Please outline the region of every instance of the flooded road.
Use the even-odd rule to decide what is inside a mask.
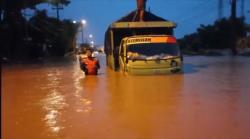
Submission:
[[[2,104],[2,138],[5,139],[250,139],[250,58],[242,57],[185,57],[184,60],[185,65],[184,74],[169,75],[163,76],[128,76],[118,72],[114,72],[106,68],[104,56],[99,56],[102,64],[99,76],[93,76],[85,77],[80,69],[77,61],[58,62],[49,64],[18,65],[6,66],[2,68],[2,92],[1,96]]]

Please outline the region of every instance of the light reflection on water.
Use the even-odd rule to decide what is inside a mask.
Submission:
[[[92,139],[115,139],[119,138],[126,139],[161,139],[165,138],[178,139],[188,138],[193,139],[199,138],[206,139],[216,138],[221,139],[246,139],[250,136],[249,132],[250,126],[250,105],[249,101],[250,97],[250,88],[249,84],[250,80],[250,59],[242,57],[185,57],[185,67],[184,74],[180,74],[163,76],[129,76],[111,70],[106,68],[104,58],[100,57],[102,67],[98,76],[85,76],[79,67],[79,62],[66,63],[49,67],[39,67],[35,68],[21,67],[17,70],[13,67],[5,67],[3,73],[3,103],[4,139],[29,138],[69,139],[73,138]],[[23,127],[14,124],[17,120],[20,123],[30,123],[28,129],[31,131],[35,129],[39,131],[44,132],[49,135],[41,135],[37,132],[33,132],[23,131]],[[30,121],[30,115],[26,113],[32,113],[35,117],[31,124]],[[28,106],[23,113],[21,105]],[[17,115],[22,118],[22,121],[16,118]],[[20,81],[17,85],[12,83]],[[14,126],[16,130],[11,130]],[[38,106],[36,102],[40,102]],[[49,129],[49,133],[45,132]]]
[[[59,89],[58,89],[60,85],[60,78],[61,74],[59,70],[54,70],[56,71],[50,72],[47,75],[48,83],[47,87],[49,88],[42,88],[44,89],[48,91],[49,91],[47,95],[44,99],[41,100],[41,104],[43,108],[46,113],[44,119],[44,120],[48,127],[51,131],[52,132],[56,134],[57,133],[65,127],[61,126],[58,120],[60,115],[62,114],[61,111],[69,104],[66,104],[65,100],[65,96],[61,94]]]
[[[81,80],[84,80],[85,76],[83,72],[81,70],[77,70],[77,68],[73,74],[74,80],[75,78],[74,82],[75,90],[74,95],[77,99],[76,104],[77,102],[76,106],[77,104],[76,112],[82,113],[80,112],[89,113],[92,109],[92,105],[91,107],[92,101],[86,98],[84,98],[84,93],[83,95],[84,89],[81,85]]]
[[[66,104],[62,95],[60,95],[60,93],[55,92],[51,94],[47,96],[47,98],[43,100],[43,107],[44,109],[47,113],[44,119],[47,125],[51,130],[51,131],[56,133],[60,131],[63,127],[61,127],[58,123],[58,117],[61,113],[60,110],[62,110],[66,105]]]

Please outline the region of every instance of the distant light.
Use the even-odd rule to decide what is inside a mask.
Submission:
[[[94,47],[94,41],[89,42],[91,43],[91,47]]]
[[[81,20],[81,22],[84,26],[86,24],[86,20]]]
[[[74,20],[73,19],[73,23],[76,24],[78,22]]]
[[[93,38],[93,35],[91,34],[90,33],[89,38]]]

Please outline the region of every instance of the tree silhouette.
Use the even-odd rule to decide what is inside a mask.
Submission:
[[[66,6],[71,3],[70,2],[69,0],[47,0],[47,2],[55,6],[59,4],[61,4]]]
[[[67,5],[71,2],[68,0],[1,0],[0,3],[0,16],[3,15],[3,17],[1,17],[1,29],[0,36],[6,38],[0,40],[0,44],[4,47],[0,49],[8,49],[7,51],[12,53],[6,56],[13,58],[18,57],[18,52],[23,50],[19,47],[21,46],[25,35],[25,30],[27,22],[25,18],[24,18],[22,14],[22,10],[28,8],[35,8],[36,5],[43,3],[49,3],[53,5],[59,4],[66,5]]]

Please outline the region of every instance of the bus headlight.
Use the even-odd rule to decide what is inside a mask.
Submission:
[[[172,60],[170,65],[172,66],[170,67],[177,67],[178,65],[178,63],[174,60]]]

